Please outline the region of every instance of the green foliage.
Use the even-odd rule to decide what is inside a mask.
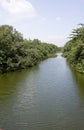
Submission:
[[[71,64],[74,66],[75,66],[76,70],[82,73],[84,73],[84,25],[82,24],[81,23],[81,27],[78,28],[73,31],[71,35],[72,36],[70,41],[66,43],[66,45],[64,47],[63,52],[63,56],[65,56],[70,63]]]
[[[13,71],[20,69],[25,69],[23,68],[31,67],[35,65],[40,61],[46,58],[50,57],[50,55],[55,54],[57,50],[57,46],[56,46],[52,44],[43,43],[37,39],[31,40],[26,40],[26,39],[24,40],[21,33],[20,33],[15,29],[12,28],[14,27],[7,25],[3,25],[1,26],[0,27],[0,73],[3,73]]]

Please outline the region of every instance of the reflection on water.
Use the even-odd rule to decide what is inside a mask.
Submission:
[[[39,64],[39,65],[32,68],[19,71],[12,73],[11,73],[0,75],[0,127],[4,130],[84,130],[84,79],[83,75],[76,72],[72,69],[70,69],[66,62],[65,58],[61,57],[61,54],[57,54],[59,55],[55,58],[52,58],[45,60]]]
[[[75,70],[73,69],[75,68],[70,67],[72,71],[73,77],[77,84],[78,91],[80,95],[81,96],[79,97],[84,99],[84,75],[80,73],[79,73]]]

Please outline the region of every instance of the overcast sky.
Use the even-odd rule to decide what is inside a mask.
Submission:
[[[29,39],[37,38],[43,41],[53,43],[59,46],[63,46],[66,42],[68,40],[67,38],[71,32],[73,28],[78,27],[76,26],[80,23],[84,23],[84,0],[0,0],[0,25],[5,24],[11,25],[24,35],[23,36]]]

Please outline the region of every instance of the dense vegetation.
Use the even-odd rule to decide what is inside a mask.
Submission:
[[[23,68],[31,67],[35,65],[40,61],[46,58],[50,57],[50,56],[55,54],[57,50],[57,46],[56,46],[52,44],[43,43],[37,39],[32,40],[28,40],[24,39],[23,38],[22,34],[20,33],[15,29],[11,26],[7,25],[4,25],[0,26],[0,73],[3,73],[13,71],[20,69],[25,69]]]
[[[71,65],[75,67],[77,71],[80,71],[78,72],[84,73],[84,24],[80,24],[80,27],[77,28],[73,30],[72,34],[70,36],[70,41],[68,41],[64,47],[63,54],[63,56],[65,56]]]

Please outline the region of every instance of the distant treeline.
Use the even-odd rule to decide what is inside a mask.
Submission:
[[[17,70],[22,69],[29,67],[31,67],[35,65],[39,62],[53,55],[57,52],[58,48],[58,47],[52,44],[44,43],[43,44],[40,40],[36,39],[32,40],[23,39],[23,37],[21,33],[20,33],[15,29],[11,26],[7,25],[3,25],[1,26],[0,27],[0,73],[3,73]]]
[[[70,35],[70,39],[66,44],[64,47],[63,52],[63,56],[66,57],[70,64],[76,68],[76,70],[82,73],[84,73],[84,24],[80,24],[80,27],[77,28],[73,30],[72,34]]]

